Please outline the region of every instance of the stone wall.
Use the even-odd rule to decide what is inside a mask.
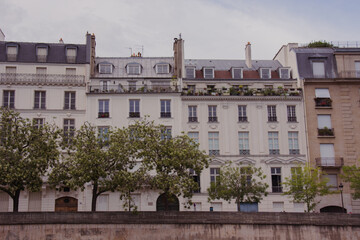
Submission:
[[[111,212],[87,213],[0,213],[0,240],[11,240],[16,239],[21,240],[44,239],[48,240],[63,239],[81,239],[94,240],[107,239],[136,240],[140,239],[155,240],[169,240],[192,239],[200,240],[204,239],[213,240],[229,239],[233,240],[248,239],[287,239],[360,239],[360,215],[335,214],[329,213],[316,214],[294,213],[240,213],[218,212],[177,212],[173,213],[145,212],[140,212],[136,214],[120,212]]]

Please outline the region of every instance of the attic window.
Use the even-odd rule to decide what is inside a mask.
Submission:
[[[139,75],[141,71],[140,66],[140,64],[131,64],[127,65],[127,73],[130,75]]]
[[[186,78],[193,79],[195,78],[195,67],[187,67],[186,70]]]
[[[67,48],[66,51],[67,62],[70,63],[74,63],[76,62],[77,50],[76,48]]]
[[[286,68],[280,68],[279,70],[280,78],[283,79],[289,79],[290,77],[290,69]]]
[[[204,78],[211,79],[209,78],[214,78],[214,69],[212,68],[204,68],[203,72],[204,74]]]
[[[241,68],[232,68],[232,78],[235,79],[242,79],[243,77],[243,69]]]
[[[314,62],[316,61],[312,62],[313,74],[314,78],[325,78],[325,68],[324,63],[325,62],[321,61]]]
[[[37,50],[37,61],[40,62],[46,62],[48,53],[48,49],[45,47],[38,47]]]
[[[156,73],[159,74],[165,74],[169,73],[169,64],[157,64],[156,67]]]
[[[99,73],[102,74],[111,74],[112,72],[112,65],[110,64],[99,64]]]
[[[10,61],[15,61],[17,60],[18,48],[17,46],[8,46],[7,49],[7,60]]]
[[[271,69],[269,68],[261,68],[260,70],[260,74],[262,79],[270,79],[271,77]]]

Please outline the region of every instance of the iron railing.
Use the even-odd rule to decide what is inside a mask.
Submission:
[[[217,117],[208,117],[208,122],[218,122],[218,121]]]
[[[250,150],[248,149],[240,149],[239,152],[240,155],[250,155]]]
[[[300,154],[300,150],[298,149],[289,149],[289,155],[299,155]]]
[[[3,84],[55,84],[64,85],[62,84],[69,85],[84,85],[85,83],[85,76],[83,75],[76,75],[54,74],[34,74],[4,73],[0,73],[0,83]]]
[[[318,128],[318,136],[329,136],[333,137],[334,135],[334,129],[332,128]]]
[[[198,122],[198,118],[196,117],[188,117],[188,122]]]
[[[313,99],[315,100],[315,106],[318,107],[331,107],[332,105],[332,100],[329,98],[317,98]]]
[[[209,150],[209,155],[214,156],[216,156],[220,155],[220,150]]]
[[[324,167],[342,167],[344,165],[344,161],[342,157],[317,157],[319,158],[315,158],[316,164],[317,166]]]
[[[239,116],[238,119],[239,122],[247,122],[247,116]]]
[[[341,71],[339,74],[339,78],[360,78],[360,71]]]
[[[88,88],[88,92],[91,93],[115,93],[119,94],[136,93],[176,93],[180,92],[179,87],[180,86],[162,85],[146,85],[136,86],[132,85],[116,84],[95,85],[91,84]]]
[[[269,149],[269,155],[279,155],[280,154],[280,150],[278,149]]]

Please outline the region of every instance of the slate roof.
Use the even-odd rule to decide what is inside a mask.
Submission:
[[[36,46],[48,46],[48,52],[47,59],[46,63],[64,63],[69,64],[66,59],[66,47],[73,47],[77,48],[77,55],[76,60],[74,64],[85,64],[90,63],[86,59],[86,44],[74,44],[52,43],[44,43],[22,42],[14,42],[0,41],[0,62],[15,62],[13,61],[7,61],[6,50],[7,45],[12,45],[18,46],[18,54],[16,62],[33,63],[38,63],[36,53]]]
[[[224,60],[202,59],[185,59],[185,66],[195,66],[197,70],[201,70],[204,67],[215,67],[215,70],[229,70],[234,67],[237,67],[242,68],[245,70],[257,70],[262,67],[265,68],[271,68],[272,70],[276,70],[280,67],[282,67],[282,66],[279,61],[275,60],[252,60],[252,68],[248,68],[245,60]]]
[[[100,74],[96,71],[95,77],[102,78],[172,78],[173,75],[174,61],[173,57],[121,57],[123,58],[117,57],[97,57],[95,60],[97,69],[99,63],[107,62],[113,64],[114,68],[112,74]],[[131,63],[138,63],[142,66],[141,74],[137,75],[131,75],[127,74],[126,65]],[[157,74],[155,70],[155,64],[163,64],[165,63],[170,64],[170,72],[167,74]]]

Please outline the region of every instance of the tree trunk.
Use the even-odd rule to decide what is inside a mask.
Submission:
[[[97,198],[98,194],[97,196],[98,185],[96,182],[93,187],[92,194],[92,204],[91,211],[94,212],[96,211],[96,204]]]
[[[17,190],[16,189],[15,194],[13,198],[13,212],[18,212],[19,203],[20,191],[21,190]]]
[[[129,203],[128,208],[129,213],[131,210],[131,194],[130,196],[131,193],[129,189],[128,195],[129,193],[128,198],[128,202],[129,200],[128,205]]]

